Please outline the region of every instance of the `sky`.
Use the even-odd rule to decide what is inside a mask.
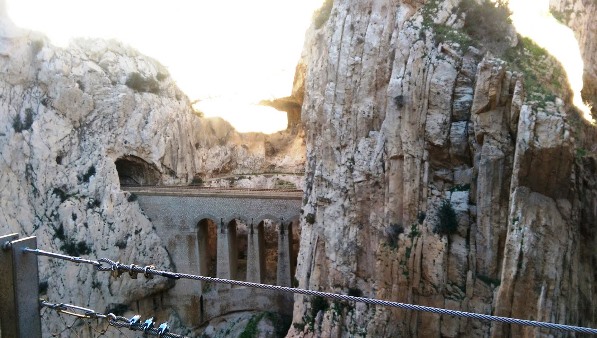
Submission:
[[[257,131],[269,133],[285,129],[287,121],[285,114],[274,109],[256,105],[261,100],[290,96],[296,66],[302,50],[305,32],[311,20],[313,11],[322,5],[323,0],[69,0],[6,0],[8,13],[17,25],[45,33],[54,44],[65,47],[72,37],[115,38],[128,44],[165,65],[180,87],[193,100],[202,100],[195,106],[209,116],[219,116],[228,120],[240,132]],[[564,65],[575,94],[574,102],[590,119],[589,108],[584,106],[580,96],[582,85],[582,61],[576,40],[571,30],[558,22],[549,14],[548,0],[511,0],[512,20],[521,35],[530,37],[556,57]]]
[[[77,37],[115,38],[158,60],[167,67],[181,89],[193,100],[202,100],[197,107],[208,116],[220,115],[228,120],[240,131],[261,131],[269,133],[286,128],[286,114],[271,108],[254,105],[261,100],[290,96],[295,68],[302,50],[305,32],[311,20],[313,11],[322,5],[323,0],[103,0],[6,0],[8,14],[17,25],[44,33],[58,46],[65,47],[70,39]]]

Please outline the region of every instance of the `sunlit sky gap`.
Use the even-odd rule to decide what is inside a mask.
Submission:
[[[314,11],[324,0],[232,0],[224,1],[202,0],[193,1],[183,0],[87,0],[6,0],[9,15],[18,26],[44,32],[54,44],[65,47],[72,37],[115,38],[158,60],[166,66],[182,90],[193,100],[202,100],[197,106],[207,117],[219,116],[229,121],[241,132],[258,131],[269,133],[284,129],[286,125],[286,115],[274,109],[255,105],[260,100],[288,96],[291,90],[295,67],[301,52],[305,33]],[[532,39],[559,60],[566,70],[574,95],[574,103],[584,114],[586,119],[591,121],[590,110],[581,100],[583,64],[577,42],[572,31],[549,15],[548,0],[511,0],[512,20],[519,33]]]
[[[165,65],[182,90],[186,92],[191,100],[202,100],[197,107],[208,116],[220,116],[229,121],[241,132],[258,131],[269,133],[287,128],[286,114],[272,108],[255,105],[262,100],[290,96],[296,66],[302,50],[305,32],[308,27],[314,10],[321,6],[322,0],[230,0],[226,1],[204,0],[92,0],[6,0],[8,14],[18,26],[42,32],[49,37],[54,44],[65,47],[72,38],[79,37],[115,38],[135,48]]]
[[[584,64],[581,55],[578,43],[571,29],[556,20],[549,12],[549,0],[510,0],[509,7],[512,12],[512,21],[518,33],[533,40],[540,46],[544,48],[560,62],[565,70],[573,93],[573,104],[582,112],[585,119],[590,122],[594,122],[592,118],[590,108],[582,100],[581,95],[581,91],[583,87],[583,70]]]

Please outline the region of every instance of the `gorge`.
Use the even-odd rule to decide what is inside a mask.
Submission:
[[[239,133],[223,120],[199,117],[163,65],[116,41],[79,39],[66,48],[53,47],[43,35],[14,26],[0,5],[0,230],[38,236],[38,245],[48,250],[123,261],[175,270],[177,262],[147,209],[123,187],[127,184],[170,186],[195,184],[207,187],[286,188],[303,190],[296,235],[300,237],[294,284],[302,288],[474,312],[597,328],[597,221],[597,131],[572,104],[572,95],[561,65],[528,38],[517,35],[504,4],[471,0],[325,0],[307,33],[291,96],[266,103],[289,114],[289,129],[275,134]],[[299,296],[294,297],[292,316],[280,331],[274,323],[285,321],[250,311],[229,314],[205,323],[193,318],[195,303],[183,312],[163,305],[176,284],[160,278],[145,281],[141,288],[136,280],[102,278],[95,269],[40,259],[40,281],[47,285],[44,298],[127,314],[157,315],[173,324],[173,330],[193,336],[240,336],[256,317],[261,336],[314,337],[573,337],[568,333]],[[595,2],[588,0],[550,0],[552,15],[574,31],[584,63],[583,99],[595,107],[597,91]],[[64,323],[54,319],[41,321],[45,335],[62,330]],[[73,328],[81,337],[93,337],[95,333],[83,324]],[[106,335],[120,336],[118,331],[108,331]]]

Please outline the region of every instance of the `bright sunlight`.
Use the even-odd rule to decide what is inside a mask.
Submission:
[[[573,93],[573,104],[582,112],[585,119],[590,122],[594,123],[591,113],[591,109],[583,101],[581,97],[581,91],[583,87],[583,68],[584,66],[577,41],[571,29],[556,20],[549,12],[549,0],[510,0],[509,6],[513,14],[511,17],[514,25],[519,34],[523,36],[528,37],[540,46],[544,48],[560,62],[565,70]]]
[[[322,0],[237,0],[223,1],[201,0],[192,1],[184,0],[97,0],[93,1],[69,0],[6,0],[8,14],[18,26],[42,32],[48,36],[54,44],[65,47],[70,39],[77,37],[115,38],[158,60],[167,67],[181,89],[186,92],[191,101],[199,100],[197,107],[208,117],[219,116],[229,121],[238,131],[245,132],[254,131],[272,133],[286,128],[286,114],[272,108],[255,105],[258,101],[289,96],[291,91],[295,68],[301,53],[305,33],[315,9],[321,6]]]

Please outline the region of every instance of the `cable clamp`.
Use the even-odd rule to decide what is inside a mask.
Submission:
[[[133,328],[139,325],[141,316],[139,315],[134,315],[129,321],[129,326],[132,330]]]
[[[169,332],[169,327],[167,323],[168,322],[163,322],[158,328],[158,335],[159,337],[163,337],[165,334]]]
[[[111,267],[111,273],[112,277],[117,278],[121,276],[123,272],[123,271],[120,270],[121,263],[117,262]]]
[[[134,271],[138,266],[134,265],[136,264],[131,264],[130,267],[129,274],[131,279],[137,279],[138,272]]]
[[[155,267],[154,265],[144,266],[144,275],[146,279],[153,279],[153,274],[148,270],[152,270],[156,268]]]
[[[151,318],[147,319],[143,324],[141,330],[145,333],[150,330],[153,329],[154,325],[154,321],[152,316]]]

